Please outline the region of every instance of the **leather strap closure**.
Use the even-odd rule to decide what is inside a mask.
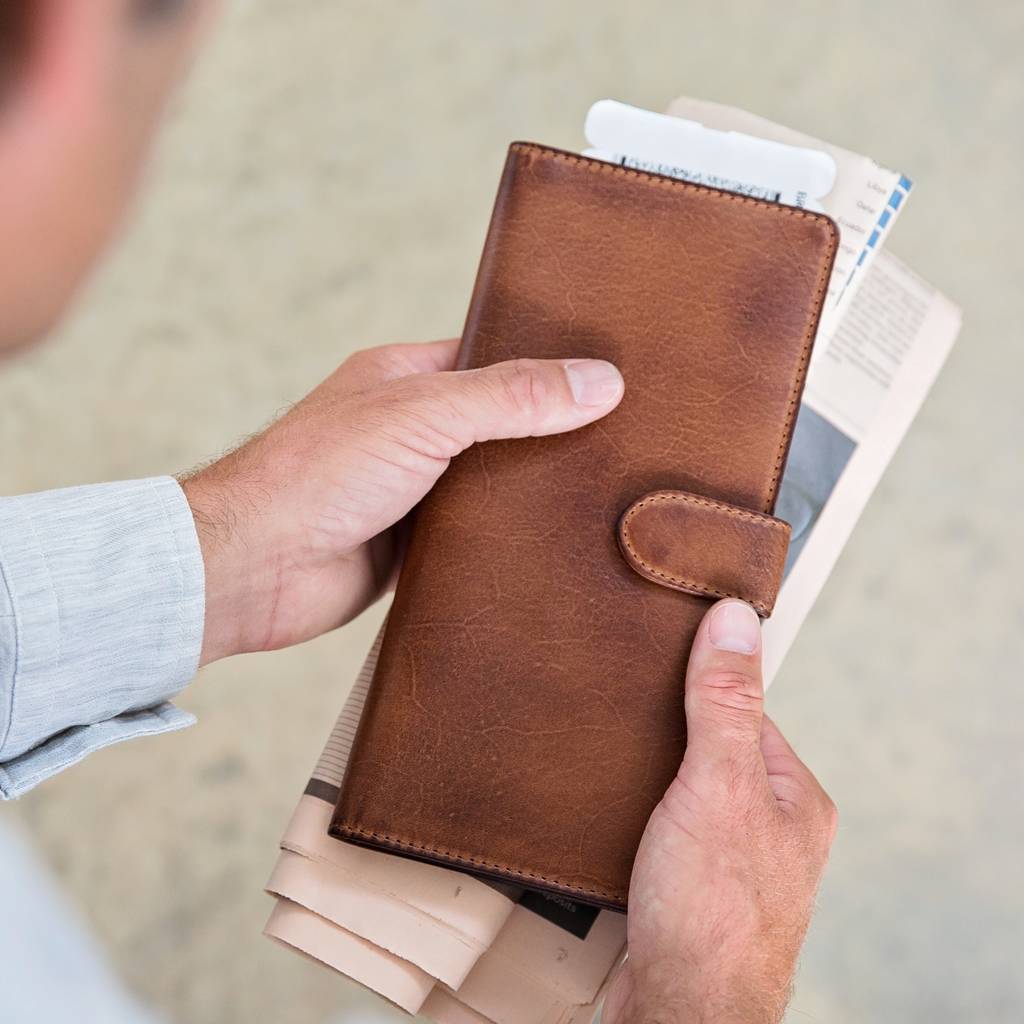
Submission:
[[[750,603],[763,618],[771,614],[781,582],[790,536],[790,524],[771,516],[681,491],[658,491],[647,494],[630,505],[618,523],[618,540],[624,558],[636,572],[646,579],[669,588],[712,599],[735,597]]]

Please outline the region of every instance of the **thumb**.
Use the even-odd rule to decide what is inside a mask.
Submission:
[[[685,760],[713,764],[759,756],[764,694],[761,666],[761,637],[760,622],[755,611],[742,601],[729,599],[719,602],[707,613],[698,630],[689,659],[685,689],[685,708],[688,738]]]
[[[518,359],[473,370],[434,374],[414,379],[425,390],[432,417],[448,418],[451,422],[431,424],[457,441],[462,448],[481,441],[553,434],[575,429],[606,415],[620,402],[624,389],[622,376],[611,363],[595,359],[561,360]]]

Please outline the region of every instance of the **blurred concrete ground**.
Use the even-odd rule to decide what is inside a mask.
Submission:
[[[960,346],[877,495],[771,694],[769,708],[839,803],[843,826],[802,965],[790,1021],[1010,1024],[1024,1018],[1021,779],[1024,775],[1022,479],[1021,170],[1024,160],[1024,7],[1015,3],[699,4],[681,0],[605,5],[588,2],[338,4],[333,0],[264,0],[232,6],[176,109],[135,224],[55,346],[0,372],[0,491],[9,492],[178,470],[218,453],[302,394],[358,346],[458,334],[506,143],[524,137],[575,149],[588,103],[605,95],[657,109],[682,92],[733,103],[869,154],[908,173],[918,185],[891,247],[966,309]],[[349,629],[298,650],[215,665],[182,699],[201,719],[195,730],[105,751],[2,814],[23,821],[135,991],[179,1022],[370,1020],[372,1000],[259,936],[268,905],[261,892],[284,823],[381,616],[379,608]]]

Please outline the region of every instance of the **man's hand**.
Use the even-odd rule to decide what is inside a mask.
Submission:
[[[578,428],[611,412],[623,395],[622,377],[611,364],[594,360],[519,360],[470,371],[452,372],[459,342],[455,340],[421,345],[394,345],[357,353],[287,414],[241,448],[181,482],[197,523],[206,571],[206,614],[202,664],[236,653],[281,648],[312,638],[355,617],[394,580],[401,555],[401,538],[393,528],[431,488],[453,457],[477,441],[553,434]]]
[[[711,609],[701,625],[690,658],[684,693],[688,742],[682,766],[646,828],[631,879],[628,925],[629,956],[605,1003],[604,1024],[775,1024],[782,1019],[799,953],[836,826],[836,811],[828,796],[763,711],[759,621],[750,606],[729,599]]]

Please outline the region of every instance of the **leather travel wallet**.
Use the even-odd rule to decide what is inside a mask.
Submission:
[[[780,581],[790,529],[771,516],[837,242],[836,226],[824,216],[525,143],[515,143],[504,168],[460,350],[460,369],[516,358],[600,357],[616,364],[625,376],[625,398],[611,415],[572,434],[479,444],[458,457],[417,510],[375,676],[330,830],[338,838],[610,908],[625,909],[631,865],[646,822],[677,769],[685,746],[682,681],[691,642],[703,614],[720,596],[737,595],[768,616]]]

